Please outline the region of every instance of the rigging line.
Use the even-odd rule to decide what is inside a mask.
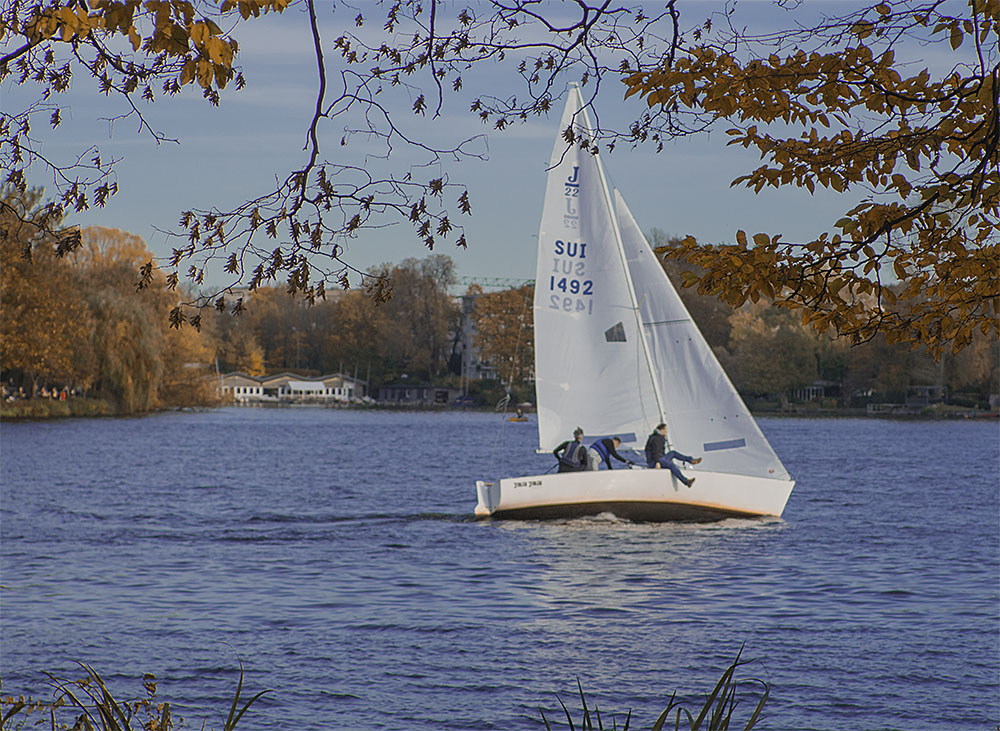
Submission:
[[[522,308],[518,322],[519,326],[515,343],[514,356],[512,360],[507,390],[509,396],[513,383],[513,379],[516,372],[519,360],[521,337],[524,331],[524,323],[525,313],[527,309],[527,299],[522,296]]]
[[[490,472],[495,475],[497,471],[498,451],[503,442],[504,432],[508,423],[506,418],[502,418],[500,425],[495,434],[491,451],[489,466]],[[503,409],[502,416],[505,417],[507,412],[507,405],[509,404],[510,396],[509,390],[504,398],[498,403],[494,409],[494,413],[498,412],[502,403]]]
[[[675,324],[688,322],[692,322],[691,318],[683,318],[679,319],[643,322],[644,326],[653,326],[671,324]]]
[[[662,417],[662,409],[657,409],[657,416],[655,420],[650,420],[646,407],[646,403],[644,399],[640,399],[640,406],[642,411],[642,415],[647,427],[652,423],[658,423]],[[636,375],[637,383],[641,383],[642,373],[642,358],[636,358]],[[637,314],[641,321],[641,313],[638,309],[642,301],[648,296],[649,292],[643,292],[641,300],[637,301]],[[643,337],[645,333],[639,332],[639,337]],[[643,323],[644,326],[649,323]],[[657,394],[654,390],[654,396]],[[649,375],[652,379],[652,374]]]
[[[499,410],[500,405],[503,404],[502,418],[500,426],[496,433],[491,451],[490,464],[490,471],[495,474],[497,470],[498,451],[502,444],[509,421],[506,417],[511,396],[511,390],[519,356],[521,337],[524,330],[524,318],[527,307],[527,299],[522,297],[522,310],[519,319],[519,325],[507,388],[506,395],[497,405],[495,411]]]

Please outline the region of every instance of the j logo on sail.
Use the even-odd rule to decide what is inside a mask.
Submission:
[[[575,218],[579,213],[574,201],[579,196],[579,167],[574,165],[572,175],[566,179],[565,186],[566,211],[563,216],[566,218]]]

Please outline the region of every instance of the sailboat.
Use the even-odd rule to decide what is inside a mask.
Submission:
[[[668,448],[703,458],[699,466],[682,465],[686,478],[697,477],[689,488],[668,470],[639,468],[557,473],[477,481],[476,517],[502,519],[566,518],[609,513],[631,521],[716,520],[727,517],[781,516],[794,483],[701,334],[617,189],[610,188],[600,156],[566,143],[563,131],[572,127],[577,139],[594,139],[580,90],[571,86],[551,158],[539,236],[534,302],[535,368],[539,453],[552,451],[579,426],[585,431],[585,446],[607,437],[619,437],[622,449],[643,450],[647,435],[661,422],[667,425]]]

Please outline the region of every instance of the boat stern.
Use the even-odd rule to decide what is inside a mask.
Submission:
[[[489,482],[477,480],[476,484],[478,501],[474,512],[476,519],[481,519],[490,517],[498,504],[500,497],[500,485],[496,482]]]

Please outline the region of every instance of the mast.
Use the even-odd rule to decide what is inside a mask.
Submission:
[[[623,244],[617,214],[607,181],[602,161],[599,154],[595,154],[595,160],[598,170],[602,193],[613,224],[615,243],[620,259],[626,282],[633,314],[635,318],[644,359],[653,389],[658,417],[658,424],[666,421],[663,397],[660,391],[659,381],[654,369],[640,309]],[[577,94],[579,107],[588,133],[592,132],[590,121],[578,87],[574,82],[571,86],[571,93]]]

